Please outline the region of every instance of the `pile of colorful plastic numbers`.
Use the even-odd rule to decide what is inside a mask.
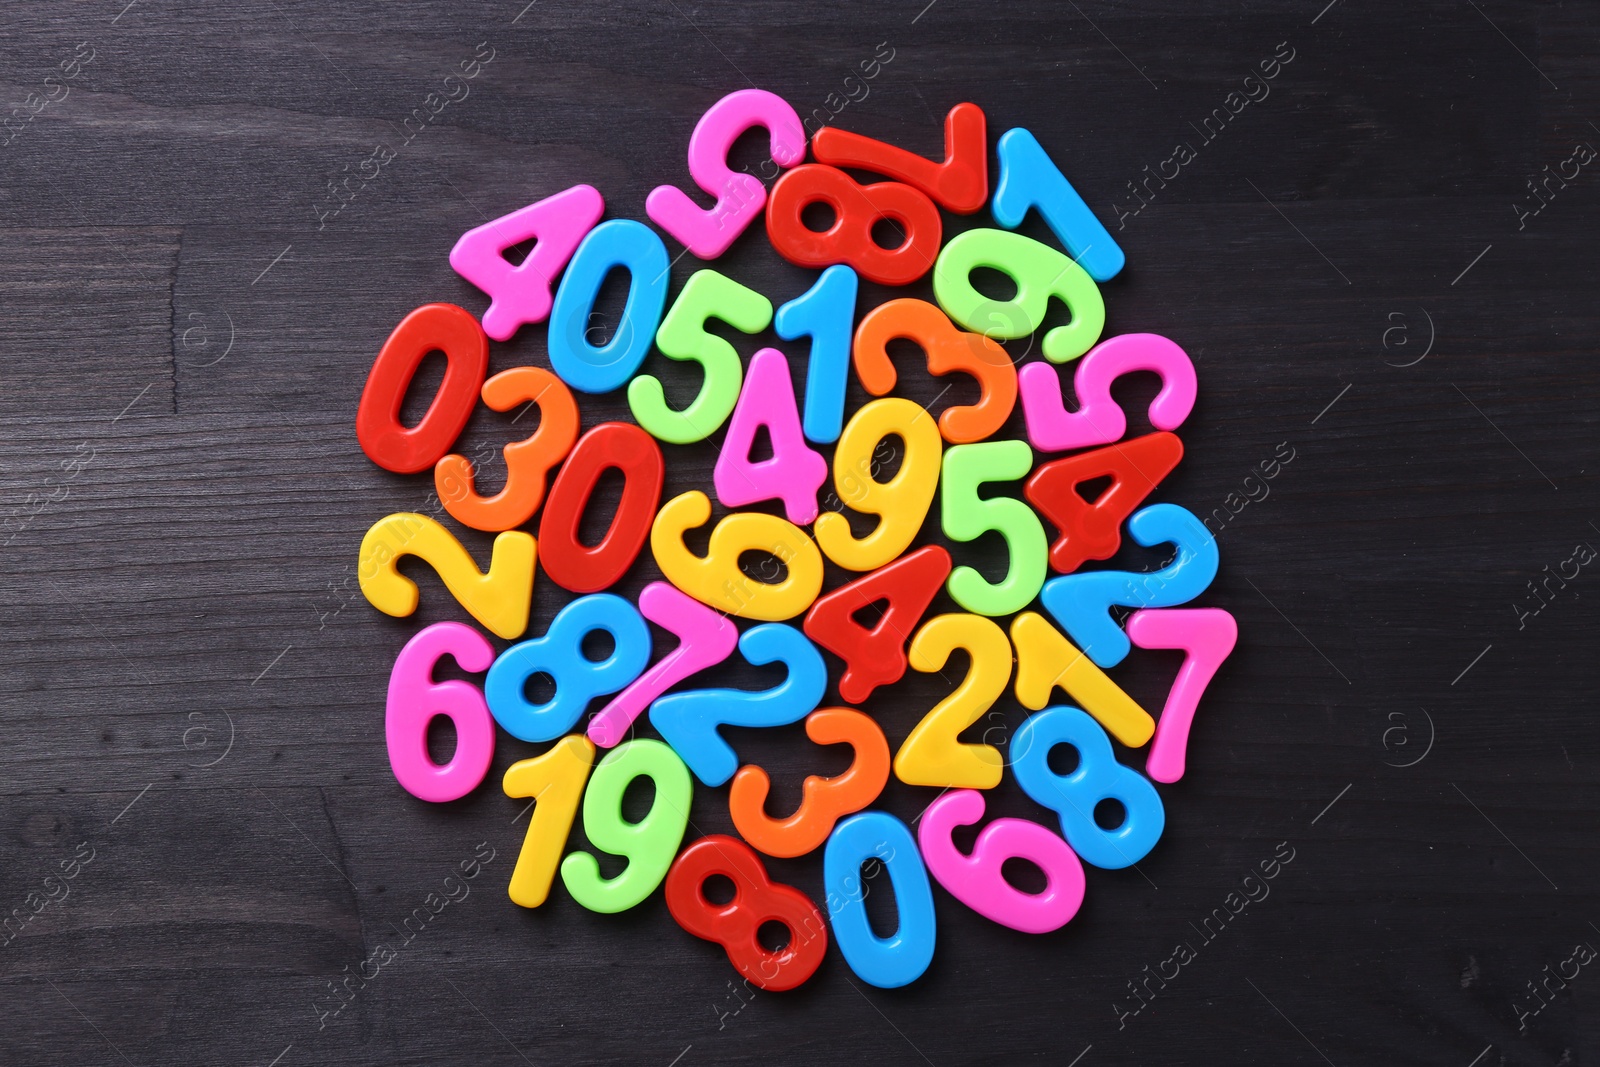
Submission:
[[[758,220],[783,259],[820,272],[808,290],[780,305],[714,269],[700,269],[669,295],[672,250],[657,229],[633,219],[606,219],[599,191],[580,184],[464,233],[450,255],[452,268],[492,299],[480,321],[455,304],[431,303],[408,314],[381,348],[361,396],[355,427],[364,453],[387,471],[432,474],[451,518],[496,537],[486,571],[439,521],[418,513],[391,514],[372,525],[360,546],[360,588],[376,609],[401,618],[416,611],[419,587],[396,568],[405,555],[426,561],[465,611],[505,647],[465,622],[440,621],[417,632],[395,658],[386,703],[387,752],[398,784],[424,802],[453,802],[479,787],[493,760],[497,726],[519,741],[549,748],[504,773],[506,795],[536,799],[508,894],[521,907],[541,906],[557,875],[580,906],[609,914],[637,906],[663,884],[668,910],[688,934],[721,944],[740,975],[765,990],[796,988],[820,967],[830,934],[858,978],[882,988],[908,984],[930,966],[937,932],[931,879],[983,917],[1024,932],[1052,932],[1074,917],[1086,892],[1083,866],[1127,868],[1153,849],[1166,822],[1156,783],[1179,780],[1198,699],[1236,642],[1235,620],[1222,609],[1187,607],[1216,577],[1218,545],[1194,513],[1169,502],[1140,507],[1184,453],[1176,431],[1196,403],[1196,369],[1181,347],[1154,333],[1105,338],[1101,285],[1123,269],[1124,253],[1026,128],[1000,136],[992,197],[985,113],[967,102],[948,113],[942,162],[829,126],[808,139],[796,111],[776,94],[750,88],[727,95],[700,118],[688,146],[689,176],[716,203],[707,209],[675,185],[655,188],[644,207],[654,225],[700,260],[715,260]],[[850,746],[854,761],[841,775],[806,779],[801,807],[785,819],[767,814],[768,772],[741,761],[718,727],[774,728],[802,721],[811,743]],[[971,662],[965,678],[891,751],[883,728],[855,706],[912,671],[939,672],[957,649]],[[497,413],[536,404],[537,431],[504,449],[505,488],[480,496],[472,463],[452,452],[479,400]],[[931,375],[970,375],[981,396],[937,415],[900,396],[889,346],[905,339],[922,349]],[[1134,646],[1185,652],[1158,722],[1108,676]],[[978,823],[1006,769],[1061,830],[1017,817],[990,820],[967,853],[951,841],[955,828]],[[661,502],[668,449],[711,439],[720,444],[711,485]],[[936,501],[943,536],[956,547],[997,531],[1007,550],[998,582],[917,537]],[[784,681],[764,691],[673,687],[731,657],[786,669]],[[959,739],[1009,686],[1031,715],[1002,750]],[[488,376],[489,344],[545,322],[549,367],[520,366]],[[1137,371],[1160,376],[1147,435],[1131,438],[1111,383]],[[726,793],[737,833],[684,838],[695,781]],[[887,870],[900,922],[892,937],[872,932],[860,872],[870,860]],[[679,410],[644,366],[650,354],[700,365],[699,393]],[[735,140],[761,126],[780,175],[770,188],[727,164]],[[598,345],[588,325],[603,280],[616,269],[631,279],[621,323]],[[424,356],[444,354],[444,379],[421,421],[406,426],[400,410]],[[891,775],[932,792],[916,828],[872,806]],[[579,530],[603,474],[621,475],[621,497],[605,535],[586,544]],[[803,857],[822,849],[821,884],[810,892],[770,880],[763,857]],[[539,636],[526,638],[536,568],[572,596]],[[580,434],[578,395],[624,390],[633,422],[603,422]],[[1143,572],[1080,568],[1118,553],[1124,525],[1134,543],[1172,555],[1167,565]],[[903,287],[931,274],[935,303],[905,297],[858,309],[858,280]],[[766,346],[745,362],[709,320],[749,335],[771,329],[806,361]],[[661,576],[631,601],[605,591],[628,572],[647,543]],[[604,878],[593,854],[565,849],[578,808],[590,846],[627,860],[620,875]],[[638,822],[622,817],[622,794],[641,775],[653,780],[654,803]],[[437,715],[454,722],[455,754],[442,766],[429,757],[428,726]],[[1038,359],[1020,361],[1002,342],[1035,337],[1054,301],[1071,313],[1037,340]],[[1045,889],[1024,893],[1001,873],[1018,856],[1043,872]],[[841,506],[876,521],[863,537],[818,498],[828,478]],[[980,267],[1008,275],[1016,295],[992,300],[972,285]],[[987,207],[994,222],[943,240],[944,212],[969,216]],[[1131,749],[1150,745],[1144,775],[1116,760],[1110,737]],[[676,647],[653,662],[649,620],[676,637]],[[723,509],[700,556],[683,535],[712,521],[714,500]],[[881,482],[874,454],[896,438],[899,466]],[[1060,247],[1015,232],[1034,210]],[[1061,775],[1046,758],[1060,744],[1077,749],[1077,768]],[[1027,439],[995,439],[1020,400]],[[704,886],[719,874],[735,883],[733,900],[713,904]],[[774,920],[788,929],[783,948],[764,948],[757,931]],[[483,682],[433,678],[444,656]],[[1108,798],[1122,805],[1121,824],[1106,829],[1094,812]],[[537,674],[555,682],[550,700],[531,702],[527,682]],[[850,374],[875,400],[844,410]],[[924,619],[941,587],[961,610]],[[824,558],[854,578],[824,592]],[[801,214],[821,202],[834,217],[822,232]],[[595,660],[582,647],[599,630],[613,649]],[[740,564],[750,552],[778,561],[758,576]],[[841,663],[832,707],[827,651]],[[985,488],[1021,482],[1021,499]],[[763,431],[770,456],[750,458]],[[532,241],[520,264],[506,255]]]

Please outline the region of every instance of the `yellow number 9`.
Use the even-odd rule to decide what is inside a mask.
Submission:
[[[840,566],[853,571],[871,571],[897,558],[912,542],[923,523],[937,490],[942,454],[942,438],[935,420],[920,406],[904,398],[884,398],[865,404],[847,424],[836,445],[833,473],[836,494],[854,510],[881,517],[876,529],[861,539],[853,538],[847,519],[839,513],[823,512],[814,523],[815,539],[829,558]],[[889,435],[899,436],[905,450],[899,469],[888,482],[879,482],[873,476],[875,451],[882,440]]]

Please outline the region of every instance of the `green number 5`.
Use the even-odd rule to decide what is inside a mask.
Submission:
[[[1041,590],[1047,571],[1047,539],[1039,519],[1023,501],[1009,498],[979,499],[978,488],[986,482],[1019,480],[1028,474],[1034,462],[1030,446],[1024,441],[1012,440],[955,445],[945,451],[941,479],[941,525],[946,536],[957,541],[972,541],[988,531],[998,531],[1007,543],[1011,562],[1004,580],[993,584],[970,566],[956,567],[946,584],[950,596],[967,611],[986,616],[999,616],[1018,611],[1029,604]]]

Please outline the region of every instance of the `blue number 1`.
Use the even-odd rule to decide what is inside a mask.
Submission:
[[[836,441],[841,434],[846,380],[850,360],[854,312],[858,288],[857,274],[848,266],[836,265],[828,267],[807,292],[780,306],[773,320],[774,331],[783,339],[792,341],[808,336],[812,339],[806,380],[803,427],[805,437],[815,443],[826,444]]]
[[[993,194],[991,209],[996,222],[1010,231],[1018,228],[1030,207],[1036,207],[1065,249],[1097,283],[1104,283],[1120,272],[1126,260],[1123,251],[1047,154],[1030,131],[1016,127],[999,138],[997,149],[1001,173]]]

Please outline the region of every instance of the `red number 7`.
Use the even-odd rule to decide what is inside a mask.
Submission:
[[[827,126],[812,136],[812,153],[819,162],[869,171],[912,185],[955,214],[973,214],[985,205],[988,195],[986,123],[983,111],[973,103],[959,103],[948,114],[945,125],[946,159],[939,163],[869,137]]]

